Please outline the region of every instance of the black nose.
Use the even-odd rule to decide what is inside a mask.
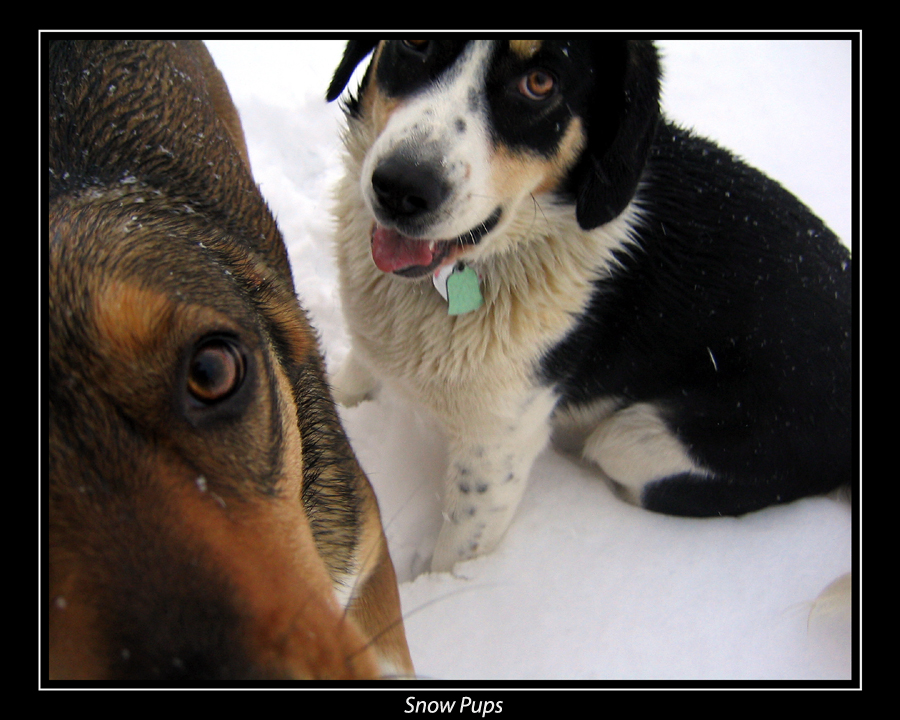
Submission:
[[[432,163],[420,162],[402,156],[392,156],[380,163],[372,174],[372,187],[381,209],[392,220],[412,219],[426,215],[438,209],[448,196],[449,188],[438,169]]]

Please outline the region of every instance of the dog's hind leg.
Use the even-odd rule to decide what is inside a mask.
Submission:
[[[669,478],[692,478],[694,482],[702,483],[704,479],[713,480],[712,473],[701,467],[690,457],[687,449],[662,420],[655,406],[648,403],[636,403],[617,411],[605,418],[587,438],[582,451],[584,457],[598,465],[607,477],[612,480],[622,498],[637,505],[645,505],[645,489]]]
[[[620,410],[602,420],[588,436],[583,449],[583,456],[598,465],[613,482],[623,499],[653,511],[674,515],[697,517],[718,516],[737,516],[773,505],[788,502],[814,492],[823,492],[831,488],[810,487],[805,476],[793,477],[765,463],[766,453],[782,452],[786,457],[791,448],[789,441],[778,447],[774,433],[767,436],[735,421],[733,417],[708,413],[702,419],[708,426],[720,426],[709,430],[703,435],[704,452],[719,453],[718,464],[714,470],[697,458],[699,454],[666,423],[657,407],[650,403],[636,403]],[[795,445],[800,441],[790,438]]]

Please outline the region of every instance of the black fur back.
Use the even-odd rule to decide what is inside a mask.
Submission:
[[[851,316],[852,284],[850,254],[824,223],[781,186],[708,141],[661,120],[637,196],[642,217],[634,245],[616,255],[620,265],[598,283],[590,307],[575,330],[542,360],[544,380],[560,389],[562,406],[585,403],[604,396],[620,398],[623,406],[644,400],[660,404],[667,424],[701,465],[709,468],[730,485],[756,487],[747,499],[738,491],[733,502],[723,503],[734,514],[808,494],[828,491],[853,478]],[[723,511],[722,498],[709,498],[706,484],[695,505],[677,509],[662,499],[660,510],[691,514]],[[771,483],[771,494],[759,491]]]

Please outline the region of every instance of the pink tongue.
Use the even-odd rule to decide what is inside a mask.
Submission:
[[[377,267],[384,272],[394,272],[414,266],[427,266],[431,264],[433,257],[433,251],[428,249],[429,243],[404,236],[400,234],[395,230],[386,228],[376,224],[372,237],[372,256]]]

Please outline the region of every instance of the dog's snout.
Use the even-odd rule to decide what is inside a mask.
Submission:
[[[449,187],[438,170],[431,164],[395,156],[382,161],[372,173],[372,189],[382,212],[390,219],[396,220],[407,219],[428,214],[439,208],[449,195]]]

